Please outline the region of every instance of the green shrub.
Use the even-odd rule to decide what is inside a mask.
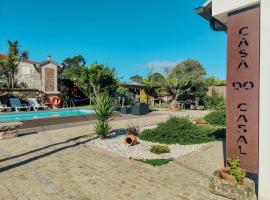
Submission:
[[[170,151],[170,150],[168,146],[169,145],[162,145],[156,144],[158,145],[152,145],[150,149],[150,152],[158,154],[167,153],[171,152]]]
[[[213,111],[206,115],[205,115],[203,119],[207,121],[209,124],[214,125],[221,126],[225,126],[226,124],[226,111],[224,110],[216,110],[218,111]]]
[[[224,97],[221,94],[217,93],[213,93],[213,95],[211,96],[207,96],[203,97],[203,104],[204,102],[205,109],[218,110],[224,110],[226,109],[226,105]]]
[[[234,176],[236,180],[238,183],[241,182],[246,175],[246,170],[243,169],[239,167],[240,165],[240,158],[238,157],[234,158],[228,158],[227,161],[229,167],[229,171],[230,175]]]
[[[145,159],[147,160],[141,159],[136,159],[136,160],[144,163],[149,164],[153,166],[159,166],[164,165],[170,162],[172,160],[168,159]]]
[[[111,127],[108,121],[111,116],[112,116],[114,108],[115,103],[113,99],[109,96],[107,94],[103,94],[96,98],[95,110],[96,114],[98,120],[95,126],[95,130],[96,134],[102,138],[104,138],[108,135],[111,128]]]
[[[210,142],[215,140],[216,139],[214,135],[212,134],[216,129],[217,128],[209,127],[202,127],[197,125],[193,123],[190,119],[181,117],[182,118],[176,117],[172,117],[167,121],[160,124],[159,124],[157,128],[145,130],[139,135],[139,138],[143,140],[161,143],[170,144],[197,144]]]

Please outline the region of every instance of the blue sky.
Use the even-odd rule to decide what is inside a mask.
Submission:
[[[214,32],[209,28],[209,24],[195,13],[194,9],[202,4],[206,0],[106,0],[48,0],[44,1],[30,0],[19,1],[15,0],[0,0],[0,52],[6,52],[7,40],[19,40],[21,49],[29,51],[30,59],[40,61],[47,59],[47,55],[51,55],[53,60],[60,62],[65,58],[80,54],[85,57],[88,65],[96,61],[116,68],[117,74],[126,81],[131,76],[137,74],[145,76],[151,68],[155,71],[162,72],[164,67],[173,66],[178,62],[188,58],[196,59],[204,65],[209,75],[215,75],[224,80],[226,76],[226,34],[222,32]]]

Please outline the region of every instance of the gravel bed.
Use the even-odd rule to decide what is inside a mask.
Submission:
[[[141,140],[137,137],[138,144],[134,145],[135,146],[130,146],[124,143],[124,140],[126,136],[126,131],[124,129],[114,132],[106,139],[94,138],[84,144],[94,146],[103,149],[121,157],[137,159],[147,159],[170,158],[178,158],[188,154],[192,152],[200,150],[203,147],[207,145],[207,144],[184,145],[174,144],[168,145],[170,149],[170,153],[157,154],[150,152],[151,145],[159,143],[148,142],[148,141]],[[88,137],[84,137],[75,141],[77,142],[83,142],[90,139]],[[142,129],[154,128],[149,126]]]

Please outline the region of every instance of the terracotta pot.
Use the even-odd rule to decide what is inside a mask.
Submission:
[[[133,135],[129,134],[131,135],[127,135],[125,139],[125,143],[130,145],[131,146],[132,146],[136,144],[137,144],[137,137],[134,135]]]
[[[235,183],[237,183],[237,181],[234,176],[230,175],[229,172],[229,167],[224,167],[220,169],[219,172],[220,175],[222,179]],[[240,182],[240,184],[243,184],[244,179],[243,178]]]
[[[197,120],[196,123],[199,124],[204,125],[208,125],[209,124],[206,120],[200,119],[201,120]]]

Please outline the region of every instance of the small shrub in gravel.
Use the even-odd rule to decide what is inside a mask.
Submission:
[[[168,145],[152,145],[150,149],[150,152],[158,154],[167,153],[171,152],[170,151],[170,147],[169,149]]]
[[[218,111],[213,111],[206,115],[205,115],[203,119],[207,121],[208,122],[210,123],[208,124],[219,126],[226,126],[226,111],[224,110],[216,110]]]
[[[210,126],[208,127],[202,127],[197,125],[193,123],[190,119],[182,117],[172,117],[167,121],[160,124],[159,124],[157,128],[145,130],[139,135],[139,138],[143,140],[167,144],[180,144],[184,145],[189,144],[198,144],[210,142],[216,140],[216,138],[213,134],[213,133],[217,129]]]
[[[127,134],[129,135],[133,135],[138,136],[139,128],[132,125],[133,126],[128,127],[127,130]]]

